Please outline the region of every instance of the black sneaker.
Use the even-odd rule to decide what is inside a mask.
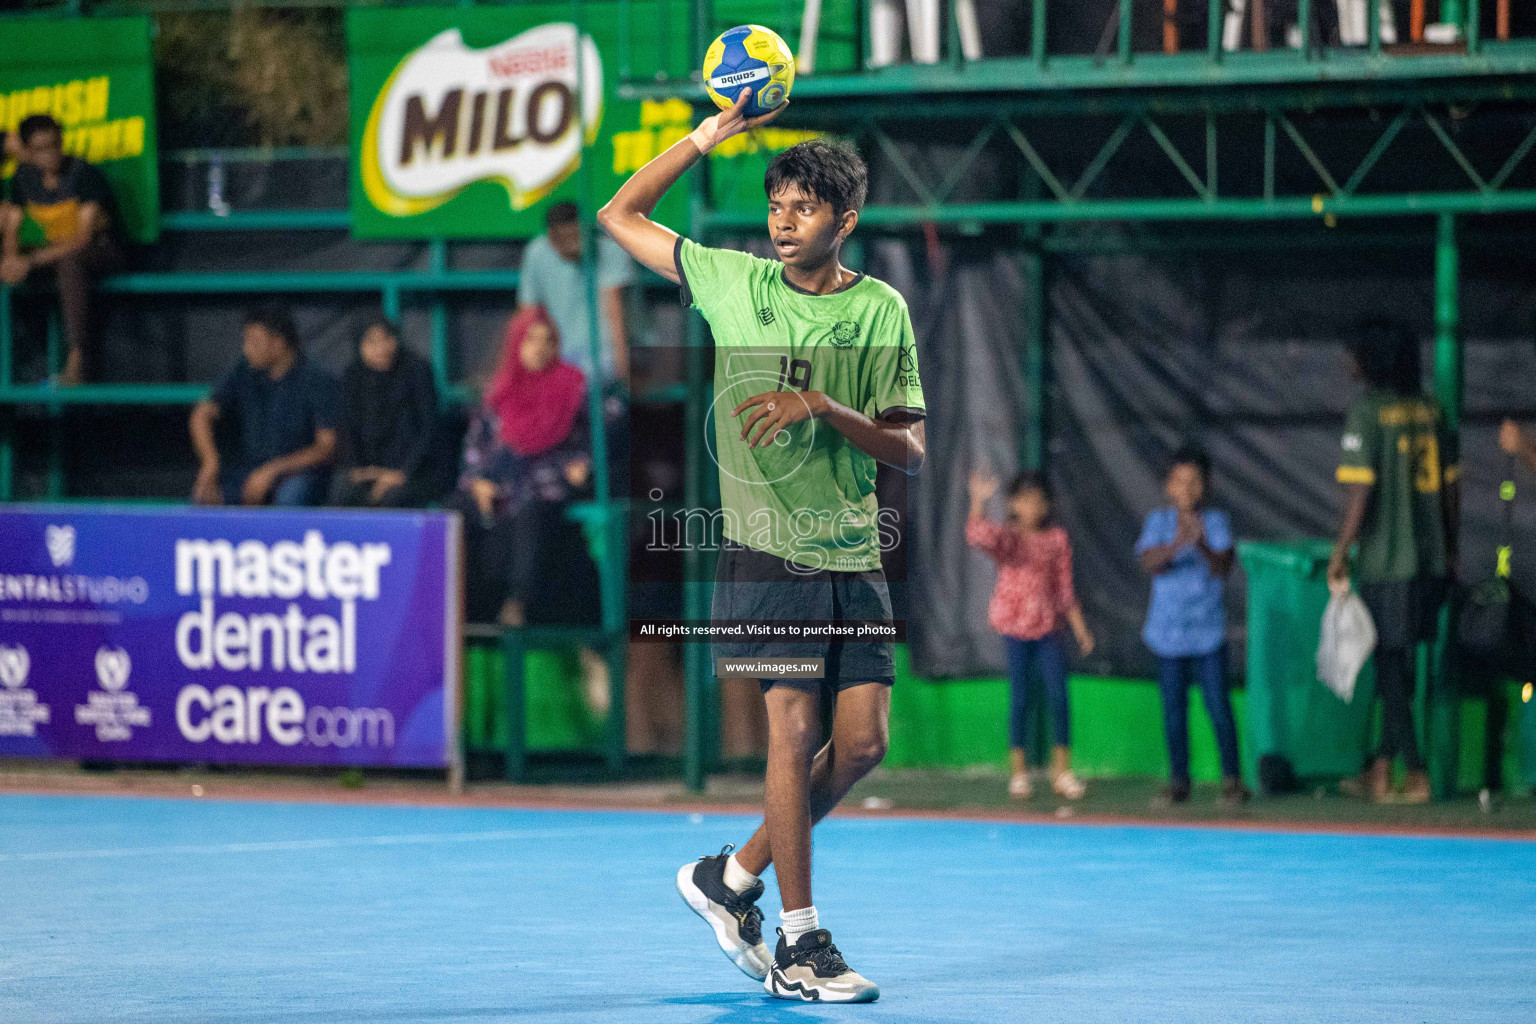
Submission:
[[[761,879],[745,892],[738,895],[722,881],[725,864],[734,847],[728,844],[719,855],[703,857],[680,868],[676,879],[677,889],[687,904],[713,928],[719,947],[737,967],[755,980],[762,981],[767,976],[772,958],[769,950],[762,940],[761,927],[764,914],[755,904],[765,891]]]
[[[776,954],[764,986],[771,995],[779,998],[821,1002],[872,1002],[879,998],[879,990],[876,985],[849,968],[825,928],[803,933],[793,947],[787,944],[780,928]]]

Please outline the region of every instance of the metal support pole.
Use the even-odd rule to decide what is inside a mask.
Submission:
[[[62,407],[57,403],[49,403],[48,408],[48,448],[46,496],[49,501],[61,500],[65,492],[64,469],[64,448],[62,422]],[[59,318],[57,312],[51,309],[47,315],[46,338],[47,366],[50,378],[56,382],[62,367],[62,357]]]
[[[706,465],[704,432],[707,424],[708,401],[704,376],[705,356],[704,324],[698,312],[686,311],[686,382],[684,450],[684,516],[704,506]],[[709,690],[712,677],[708,644],[688,643],[683,644],[685,688],[684,775],[689,790],[703,792],[708,763]],[[684,618],[697,622],[709,618],[709,587],[703,576],[706,564],[705,553],[696,545],[688,542],[686,527],[681,539],[684,543]],[[702,164],[691,171],[689,235],[696,235],[708,193],[707,168]]]
[[[1368,49],[1372,56],[1379,56],[1381,52],[1381,21],[1379,5],[1379,0],[1367,0]]]
[[[1020,461],[1023,468],[1032,472],[1044,469],[1045,455],[1046,399],[1045,314],[1044,260],[1039,251],[1032,249],[1024,255],[1026,287],[1024,374],[1027,399],[1026,422]]]
[[[0,409],[0,503],[13,501],[14,451],[14,408],[8,405]]]
[[[1441,0],[1440,7],[1440,23],[1455,26],[1459,31],[1464,29],[1466,23],[1465,19],[1466,9],[1462,0]]]
[[[948,13],[946,39],[949,50],[950,63],[953,70],[958,72],[963,69],[964,58],[959,17],[958,4],[952,2]]]
[[[13,407],[6,405],[0,412],[0,503],[13,500],[14,448],[13,423],[15,412]],[[12,358],[13,346],[11,306],[12,293],[9,287],[0,284],[0,392],[8,389],[12,383]]]
[[[1462,349],[1459,333],[1459,252],[1455,215],[1443,212],[1437,219],[1435,314],[1436,337],[1435,354],[1435,381],[1437,397],[1444,410],[1450,431],[1459,431],[1463,394]]]
[[[1263,169],[1263,197],[1266,202],[1272,201],[1275,197],[1276,126],[1276,122],[1272,113],[1266,113],[1264,126]]]
[[[501,638],[501,647],[504,657],[504,691],[503,698],[508,729],[508,742],[504,763],[504,779],[510,782],[521,782],[525,778],[527,741],[526,736],[526,687],[525,664],[526,653],[520,630],[510,629],[504,631]]]
[[[1435,328],[1434,369],[1435,391],[1444,413],[1447,428],[1453,439],[1459,432],[1464,384],[1463,351],[1459,320],[1459,248],[1454,214],[1441,214],[1438,218],[1435,257]],[[1438,640],[1424,668],[1427,715],[1426,743],[1432,788],[1437,798],[1454,796],[1459,756],[1459,705],[1449,638],[1449,608],[1442,610]]]
[[[1042,70],[1046,68],[1048,61],[1047,47],[1048,37],[1047,0],[1033,0],[1032,13],[1031,45],[1032,57],[1037,67]]]
[[[617,52],[618,78],[621,83],[629,82],[632,78],[632,36],[631,13],[633,3],[629,0],[621,0],[616,13],[617,33]],[[665,56],[662,57],[661,66],[665,68]]]
[[[607,427],[604,413],[606,384],[603,371],[603,337],[599,306],[596,252],[599,236],[595,221],[595,193],[584,101],[586,87],[582,39],[585,22],[584,0],[571,0],[571,17],[575,28],[577,125],[582,147],[578,176],[583,280],[587,318],[589,355],[593,371],[588,388],[588,411],[591,427],[594,498],[600,512],[600,563],[601,613],[610,690],[606,750],[608,766],[615,771],[622,770],[625,759],[625,640],[618,635],[625,627],[624,560],[627,556],[627,527],[622,501],[615,502],[611,489]]]
[[[1225,0],[1208,0],[1208,27],[1207,52],[1208,60],[1219,63],[1222,59],[1222,37]]]
[[[697,58],[701,58],[707,47],[714,37],[714,13],[712,0],[693,0],[690,5],[692,17],[688,27],[690,48],[686,63],[694,69],[691,74],[695,76],[700,74]],[[665,3],[660,5],[664,9],[671,5]]]
[[[1311,60],[1312,53],[1311,0],[1298,0],[1298,25],[1300,32],[1300,47],[1304,57]]]
[[[0,390],[9,388],[13,382],[12,375],[13,341],[12,330],[12,289],[0,284]]]
[[[1218,139],[1215,115],[1207,111],[1205,128],[1206,140],[1206,187],[1209,199],[1214,201],[1218,193]]]
[[[1467,0],[1466,27],[1466,47],[1469,55],[1476,55],[1480,47],[1480,0]]]
[[[1132,20],[1134,5],[1133,0],[1120,0],[1119,11],[1119,60],[1122,65],[1129,65],[1132,61]]]
[[[433,372],[438,392],[440,405],[448,404],[449,386],[447,311],[441,292],[436,292],[430,306],[430,353]],[[440,277],[446,275],[448,270],[447,242],[443,239],[433,239],[429,247],[431,272]]]

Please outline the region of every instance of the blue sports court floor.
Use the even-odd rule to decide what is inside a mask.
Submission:
[[[955,820],[840,819],[817,829],[818,908],[853,965],[881,984],[882,999],[871,1006],[820,1007],[772,1001],[727,962],[672,888],[677,865],[744,836],[752,821],[741,817],[575,811],[520,811],[3,795],[0,804],[0,1018],[5,1023],[448,1024],[452,1022],[741,1022],[863,1019],[890,1022],[1379,1022],[1532,1020],[1536,1001],[1536,843],[1495,840],[1343,836],[1166,828],[974,823]]]

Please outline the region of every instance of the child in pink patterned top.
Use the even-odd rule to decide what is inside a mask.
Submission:
[[[1011,688],[1010,740],[1012,773],[1009,790],[1012,795],[1026,798],[1031,794],[1025,758],[1028,726],[1028,683],[1033,667],[1045,691],[1053,727],[1054,743],[1050,773],[1052,788],[1058,795],[1073,800],[1081,798],[1087,789],[1071,770],[1065,650],[1060,634],[1063,621],[1069,625],[1084,656],[1092,652],[1095,642],[1078,605],[1072,579],[1071,544],[1063,528],[1048,525],[1049,498],[1043,478],[1037,473],[1020,473],[1010,484],[1006,499],[1007,521],[1001,525],[986,518],[983,506],[999,489],[996,477],[977,471],[970,476],[970,509],[966,533],[968,543],[992,557],[998,564],[997,581],[989,609],[989,623],[1004,636],[1007,647]]]

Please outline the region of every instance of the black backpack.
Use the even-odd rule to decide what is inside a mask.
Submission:
[[[1495,575],[1471,588],[1463,595],[1458,611],[1456,635],[1457,644],[1462,654],[1496,669],[1521,677],[1528,675],[1533,663],[1532,652],[1536,650],[1536,607],[1515,589],[1510,579],[1512,552],[1512,523],[1515,489],[1511,459],[1506,479],[1501,485],[1502,523]]]

